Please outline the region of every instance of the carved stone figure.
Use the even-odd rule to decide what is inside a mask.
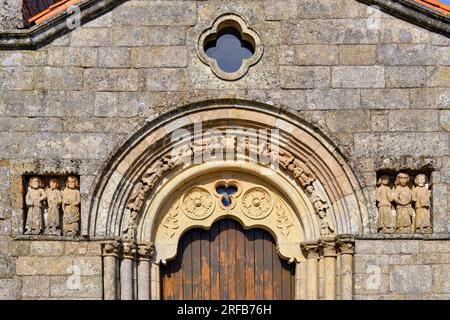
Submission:
[[[293,175],[299,182],[302,187],[305,187],[315,181],[315,177],[314,176],[308,168],[300,160],[296,159],[288,166],[288,170],[292,171]]]
[[[312,185],[307,185],[306,190],[309,194],[311,202],[313,205],[314,209],[320,220],[320,225],[321,233],[322,237],[329,236],[334,234],[335,230],[329,216],[327,214],[327,210],[329,207],[328,203],[318,195],[316,191]]]
[[[59,181],[55,178],[50,178],[50,187],[46,191],[48,207],[45,222],[45,234],[50,235],[61,235],[60,220],[60,211],[62,200],[62,195],[59,189]]]
[[[30,235],[39,235],[42,231],[42,223],[43,217],[42,212],[43,202],[46,198],[46,194],[43,188],[42,181],[39,177],[32,177],[29,182],[29,187],[26,196],[27,213],[27,217],[25,229],[25,234]]]
[[[426,184],[426,176],[423,174],[418,174],[415,179],[415,186],[412,191],[412,198],[415,203],[415,214],[416,212],[415,221],[415,226],[416,232],[425,233],[431,233],[431,217],[430,212],[431,196],[431,192]]]
[[[66,183],[66,187],[62,194],[63,216],[63,229],[64,235],[73,237],[77,236],[79,232],[80,216],[80,193],[78,189],[79,185],[78,179],[74,176],[69,176]]]
[[[168,164],[160,160],[157,160],[144,174],[142,180],[143,183],[149,186],[150,186],[151,189],[166,170],[167,172],[170,168]]]
[[[412,233],[414,228],[413,218],[414,214],[414,211],[412,207],[412,192],[408,185],[409,180],[410,178],[408,174],[404,173],[399,173],[395,181],[395,186],[393,194],[393,197],[396,204],[396,211],[397,215],[396,224],[396,229],[398,233]]]
[[[378,183],[378,187],[376,191],[376,198],[378,210],[378,231],[384,233],[395,233],[395,214],[393,214],[393,208],[392,203],[394,199],[392,190],[389,186],[389,176],[384,175],[379,178]]]

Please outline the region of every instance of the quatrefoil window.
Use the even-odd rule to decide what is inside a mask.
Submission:
[[[224,80],[236,80],[241,78],[248,72],[249,68],[259,61],[263,52],[263,47],[259,36],[253,29],[249,28],[242,18],[234,14],[227,14],[220,17],[213,23],[212,27],[204,31],[199,39],[197,47],[198,54],[202,62],[209,66],[215,75]]]

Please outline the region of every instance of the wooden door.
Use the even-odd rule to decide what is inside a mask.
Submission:
[[[194,229],[187,232],[180,240],[176,258],[161,268],[161,286],[163,299],[208,300],[208,299],[221,300],[248,299],[260,300],[281,299],[285,300],[294,299],[295,289],[295,264],[288,264],[277,255],[276,248],[273,238],[267,231],[260,229],[244,230],[240,224],[233,220],[221,220],[213,225],[210,230]]]

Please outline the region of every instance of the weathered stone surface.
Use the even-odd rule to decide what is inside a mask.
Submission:
[[[61,257],[18,257],[16,264],[16,275],[63,275],[70,274],[73,264],[73,258],[68,256]]]
[[[280,65],[334,65],[338,63],[338,46],[320,45],[302,45],[300,46],[280,46],[280,57],[279,61]]]
[[[23,27],[22,12],[22,0],[4,0],[0,9],[0,30],[10,30]]]
[[[376,62],[376,45],[345,45],[343,46],[339,46],[339,60],[340,64],[345,65],[374,65]]]
[[[112,29],[106,28],[79,28],[75,30],[70,34],[70,42],[71,46],[78,47],[99,47],[108,46],[110,42],[110,30]]]
[[[330,87],[330,69],[327,67],[299,67],[294,66],[290,67],[280,67],[280,86],[285,89],[296,89],[321,88]]]
[[[393,293],[400,294],[418,294],[428,292],[432,289],[432,270],[430,266],[422,265],[410,265],[408,266],[393,266],[392,270],[390,273],[390,287]]]
[[[22,280],[22,298],[43,297],[48,297],[50,293],[50,281],[48,276],[26,276],[21,278]]]
[[[63,254],[63,243],[58,242],[54,241],[33,241],[32,243],[31,241],[30,251],[30,255],[39,256],[58,256]]]
[[[390,44],[388,45],[379,45],[377,49],[377,61],[385,65],[435,65],[437,62],[439,57],[436,55],[436,51],[432,48],[428,46],[423,44],[417,45],[406,45]]]
[[[362,110],[347,110],[345,111],[336,111],[330,112],[326,114],[326,122],[328,126],[332,132],[344,133],[361,132],[370,132],[370,115],[368,111]]]
[[[188,90],[189,83],[185,69],[159,69],[149,69],[144,71],[144,77],[146,85],[146,89],[149,91],[184,91]]]
[[[15,279],[0,279],[0,300],[14,300],[19,298],[19,294],[20,286],[19,280]]]
[[[386,86],[393,88],[407,88],[422,87],[426,86],[427,80],[427,76],[425,67],[407,66],[409,67],[386,67],[385,71],[386,77]]]
[[[191,25],[195,24],[196,18],[196,1],[159,1],[155,2],[139,1],[131,1],[123,5],[117,10],[113,11],[112,23],[115,25],[133,25],[143,26],[156,25]]]
[[[407,109],[410,103],[409,100],[409,93],[407,90],[395,89],[362,89],[361,92],[361,106],[365,108],[372,109]]]
[[[159,46],[155,47],[131,48],[131,66],[139,68],[158,67],[162,68],[175,67],[185,67],[187,64],[187,52],[185,46]]]
[[[93,239],[54,241],[16,240],[12,238],[23,233],[24,197],[23,173],[45,172],[57,174],[72,172],[81,175],[81,208],[83,232],[87,234],[93,190],[106,167],[125,146],[133,146],[132,135],[162,114],[193,102],[222,99],[261,103],[297,112],[304,125],[323,134],[323,144],[329,138],[336,155],[344,154],[344,167],[349,163],[356,177],[352,183],[363,188],[359,202],[368,212],[361,237],[381,238],[377,240],[356,239],[353,279],[356,299],[449,299],[450,241],[435,239],[447,235],[450,229],[450,147],[449,143],[450,117],[449,39],[354,0],[312,0],[158,1],[130,0],[82,26],[34,50],[0,50],[0,299],[101,299],[103,295],[101,242]],[[426,240],[408,239],[403,235],[390,236],[377,234],[376,181],[380,170],[419,169],[428,165],[432,167],[432,216],[433,234],[424,236]],[[261,37],[264,50],[261,60],[249,69],[247,74],[237,81],[224,81],[213,74],[208,66],[199,60],[196,46],[200,35],[217,17],[230,12],[238,13]],[[6,0],[0,11],[0,28],[12,24],[13,0]],[[355,221],[345,221],[338,227],[359,230]],[[346,204],[349,211],[359,210],[357,201]],[[321,183],[329,169],[317,168]],[[341,176],[334,183],[342,187]],[[316,157],[305,150],[305,157]],[[11,9],[5,17],[5,8]]]
[[[60,298],[75,298],[98,299],[102,298],[102,281],[101,277],[89,277],[74,275],[63,277],[50,277],[50,296]]]
[[[442,156],[448,155],[449,142],[447,134],[435,133],[402,133],[380,134],[371,134],[359,133],[355,135],[355,145],[354,149],[356,155],[368,155],[401,156],[407,154],[413,154],[417,156],[425,155]],[[372,148],[366,148],[369,144]]]
[[[439,131],[439,115],[438,111],[426,110],[397,110],[389,112],[389,131]]]
[[[384,72],[384,68],[379,66],[368,67],[360,66],[356,66],[346,67],[343,66],[339,67],[332,67],[332,86],[335,88],[381,88],[385,86]]]

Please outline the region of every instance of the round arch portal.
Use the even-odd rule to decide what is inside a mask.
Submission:
[[[206,174],[241,172],[259,179],[259,186],[266,184],[272,187],[264,189],[274,192],[286,206],[282,211],[288,210],[293,218],[296,237],[284,242],[280,240],[283,236],[275,221],[254,223],[241,218],[246,216],[241,208],[236,218],[246,227],[261,226],[271,233],[277,241],[280,256],[298,264],[298,277],[318,278],[317,269],[310,264],[321,255],[333,258],[336,264],[336,243],[346,243],[338,251],[348,256],[348,244],[352,245],[348,235],[367,233],[368,216],[363,193],[353,172],[331,140],[293,113],[283,109],[251,102],[226,100],[206,102],[190,105],[159,117],[144,127],[112,158],[96,181],[89,219],[84,221],[83,230],[85,235],[93,237],[110,237],[120,240],[114,244],[106,243],[104,252],[107,260],[112,257],[121,260],[120,275],[120,295],[122,299],[151,297],[158,298],[159,263],[172,258],[176,252],[177,241],[184,231],[197,226],[207,228],[220,217],[212,215],[203,220],[192,218],[177,228],[171,241],[164,240],[164,224],[172,207],[167,207],[170,200],[186,184],[193,183]],[[137,291],[132,282],[134,261],[139,261],[143,278],[152,278],[152,289],[143,285]],[[298,289],[297,297],[315,298],[319,290],[311,279],[309,289]],[[256,156],[269,157],[270,163],[252,162],[251,153],[256,145]],[[348,293],[336,294],[334,284],[332,289],[328,288],[328,298],[339,296],[348,298]],[[268,138],[276,137],[276,143],[270,140],[259,144],[261,131],[265,131]],[[231,148],[232,158],[218,157],[218,150],[227,151]],[[105,293],[116,282],[109,276],[109,282],[105,280]],[[182,208],[176,217],[187,217],[186,210]],[[332,272],[328,279],[336,278],[334,267]],[[243,145],[244,154],[239,154],[239,145]],[[348,283],[340,285],[342,290],[349,287]],[[177,196],[182,201],[186,195],[182,193]]]

